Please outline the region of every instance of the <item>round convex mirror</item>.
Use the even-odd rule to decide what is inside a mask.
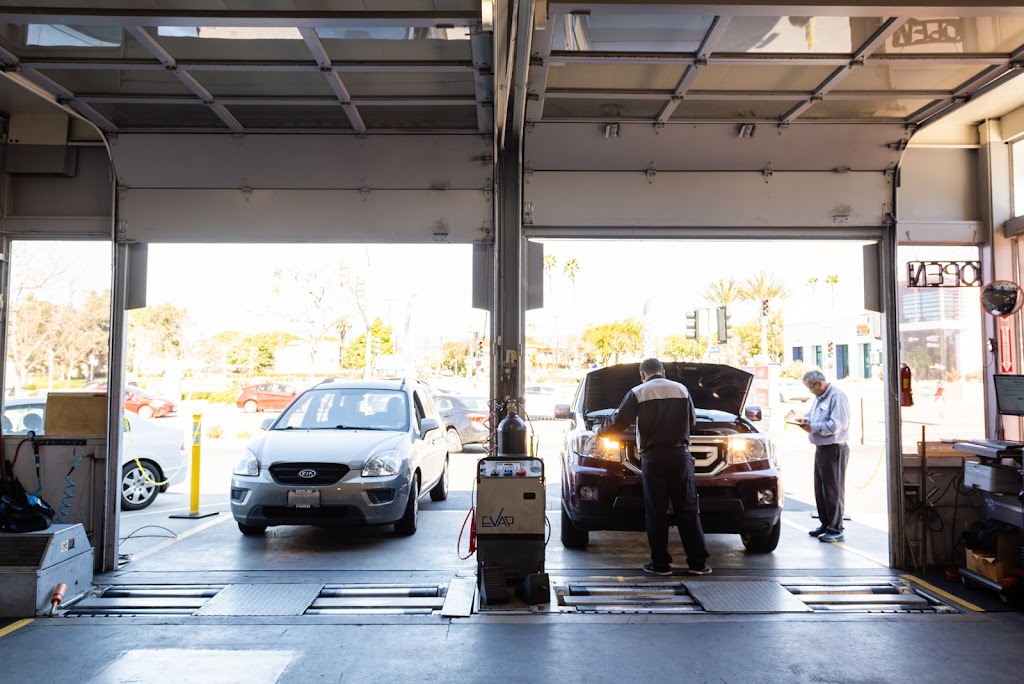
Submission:
[[[996,280],[984,286],[981,292],[981,303],[985,310],[990,314],[1001,317],[1010,315],[1020,310],[1024,302],[1024,292],[1019,285],[1010,281],[1002,280]]]

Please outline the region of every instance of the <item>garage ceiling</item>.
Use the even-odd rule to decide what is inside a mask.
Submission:
[[[380,2],[245,1],[189,2],[156,0],[147,2],[78,2],[57,10],[45,2],[17,2],[0,10],[0,60],[108,132],[344,132],[356,134],[421,131],[490,135],[494,129],[494,93],[515,86],[493,67],[494,35],[481,14],[492,3],[467,0]],[[524,122],[681,123],[795,124],[810,123],[902,124],[914,131],[1017,76],[1024,57],[1024,12],[1006,2],[968,9],[955,6],[908,7],[795,3],[785,6],[674,2],[639,4],[537,2],[531,39]],[[517,4],[497,1],[493,11],[496,18],[510,17],[508,35],[498,37],[498,47],[514,46]]]

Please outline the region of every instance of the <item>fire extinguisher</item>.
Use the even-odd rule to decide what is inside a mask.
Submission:
[[[906,364],[901,364],[900,373],[900,405],[903,407],[913,406],[912,385],[912,375],[910,367]]]

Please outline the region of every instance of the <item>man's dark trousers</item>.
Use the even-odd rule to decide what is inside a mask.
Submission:
[[[829,534],[837,534],[843,532],[843,520],[845,504],[845,479],[849,456],[849,447],[845,444],[816,445],[815,453],[814,480],[815,497],[820,524]]]
[[[680,537],[686,553],[688,566],[695,569],[703,568],[709,555],[699,517],[698,501],[694,479],[694,462],[687,448],[682,447],[648,449],[642,453],[642,477],[644,494],[646,526],[653,566],[660,569],[671,564],[672,559],[668,551],[668,531],[669,523],[667,507],[671,500],[679,530]]]

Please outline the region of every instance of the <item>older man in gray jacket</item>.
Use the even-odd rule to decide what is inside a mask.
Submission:
[[[808,533],[822,542],[840,542],[844,540],[844,529],[845,479],[849,456],[848,444],[850,419],[850,408],[848,398],[838,387],[828,382],[821,371],[813,370],[804,374],[803,383],[815,397],[808,414],[797,423],[808,433],[810,441],[815,447],[814,481],[816,502],[820,525]]]

